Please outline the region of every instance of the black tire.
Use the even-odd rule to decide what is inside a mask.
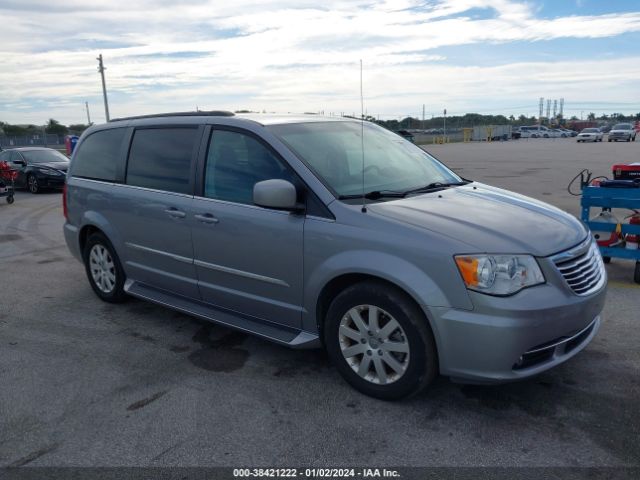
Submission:
[[[604,263],[607,264],[609,264],[611,261],[611,257],[607,256],[603,256],[602,258]]]
[[[27,183],[26,185],[28,190],[33,194],[38,194],[41,190],[36,176],[32,174],[29,174],[27,178]]]
[[[7,196],[6,201],[9,205],[10,204],[14,203],[14,197],[13,195],[8,195],[10,196]]]
[[[610,139],[608,139],[608,142],[612,142],[612,140]]]
[[[627,142],[631,142],[631,136],[629,136],[627,140]]]
[[[640,262],[636,262],[635,266],[634,277],[634,282],[638,284],[640,284]]]
[[[87,277],[92,288],[98,297],[104,301],[111,303],[122,303],[128,298],[124,291],[125,275],[118,257],[111,243],[105,235],[100,232],[96,232],[91,234],[87,240],[83,252],[83,258]],[[104,247],[109,254],[113,262],[115,272],[115,284],[111,290],[107,292],[103,291],[97,284],[92,275],[89,258],[93,247],[98,245]]]
[[[438,357],[434,338],[427,319],[421,309],[401,290],[380,282],[371,281],[357,284],[347,288],[335,297],[328,310],[324,327],[324,342],[330,359],[340,373],[349,384],[366,395],[385,400],[397,400],[417,393],[430,384],[438,373]],[[377,307],[388,313],[401,327],[405,336],[404,340],[409,346],[408,360],[405,356],[404,361],[408,362],[402,375],[394,381],[383,385],[375,383],[360,376],[347,361],[342,352],[339,333],[341,322],[351,309],[361,305],[369,305]],[[365,353],[360,357],[364,361]],[[372,345],[372,349],[378,348]]]

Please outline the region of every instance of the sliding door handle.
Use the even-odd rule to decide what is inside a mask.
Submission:
[[[168,214],[170,216],[174,218],[184,218],[186,217],[186,213],[182,211],[180,211],[175,208],[171,207],[172,208],[165,209],[164,212]]]
[[[204,213],[206,214],[198,214],[194,215],[195,219],[202,223],[213,224],[217,224],[219,221],[216,217],[209,213]]]

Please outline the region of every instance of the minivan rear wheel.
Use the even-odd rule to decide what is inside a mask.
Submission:
[[[89,282],[96,295],[106,302],[115,303],[120,303],[127,299],[124,290],[125,275],[117,255],[111,243],[104,234],[97,232],[90,235],[86,242],[83,253],[83,257],[86,271]]]
[[[437,352],[433,335],[424,314],[408,296],[399,290],[379,282],[366,282],[351,286],[340,293],[332,302],[327,314],[324,332],[325,343],[330,359],[347,382],[364,394],[386,400],[395,400],[417,393],[431,383],[438,371]]]

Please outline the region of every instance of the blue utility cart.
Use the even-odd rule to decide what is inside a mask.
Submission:
[[[581,205],[582,209],[582,221],[586,223],[592,231],[604,231],[613,232],[617,230],[618,224],[590,221],[590,209],[596,207],[610,209],[616,208],[640,211],[640,188],[608,188],[597,186],[587,186],[582,191]],[[612,247],[600,247],[601,254],[605,257],[636,260],[634,276],[634,281],[640,284],[640,249],[626,249],[624,245]],[[631,225],[627,223],[621,223],[621,235],[630,234],[640,235],[640,225]]]

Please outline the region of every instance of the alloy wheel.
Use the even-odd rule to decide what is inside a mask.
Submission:
[[[39,188],[38,181],[37,183],[37,179],[35,176],[31,175],[28,179],[28,187],[30,192],[34,194],[38,192]]]
[[[115,264],[108,250],[102,244],[95,244],[91,249],[89,256],[89,265],[93,281],[99,290],[107,295],[114,290],[116,283],[116,271]]]
[[[347,363],[361,378],[375,384],[384,385],[392,383],[400,379],[409,367],[410,349],[407,336],[397,320],[386,311],[373,305],[360,305],[350,309],[341,320],[339,328],[339,343],[342,354]]]

